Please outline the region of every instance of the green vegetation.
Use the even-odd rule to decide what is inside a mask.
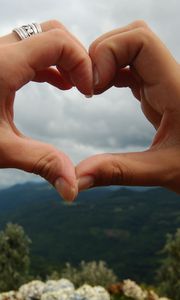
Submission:
[[[164,248],[162,252],[164,253],[164,259],[158,273],[158,277],[160,284],[160,291],[164,294],[165,294],[174,300],[179,300],[180,298],[180,229],[178,229],[175,234],[175,235],[168,234],[167,236],[167,240]]]
[[[86,263],[87,262],[82,261],[78,267],[72,267],[70,263],[66,263],[65,267],[59,272],[56,271],[52,273],[52,275],[47,279],[54,279],[65,278],[70,280],[76,286],[74,287],[79,287],[83,285],[84,284],[88,284],[92,286],[100,285],[101,286],[105,287],[105,288],[112,284],[117,282],[118,281],[117,277],[112,270],[107,267],[106,263],[102,261],[96,262],[94,261]]]
[[[7,222],[19,223],[33,242],[31,246],[31,273],[33,277],[39,276],[44,279],[56,269],[61,270],[67,261],[77,269],[82,260],[87,262],[94,261],[106,261],[109,268],[113,269],[119,280],[130,278],[140,283],[155,284],[156,269],[159,269],[163,255],[157,255],[164,245],[167,233],[173,234],[179,226],[180,222],[180,197],[174,193],[161,189],[153,189],[141,191],[126,189],[95,189],[81,193],[74,204],[68,205],[61,200],[55,190],[46,184],[29,184],[21,186],[17,186],[8,190],[0,191],[0,229],[3,229]]]
[[[26,234],[21,226],[14,224],[8,223],[5,230],[0,232],[0,291],[7,291],[12,289],[16,289],[22,284],[28,280],[29,266],[30,262],[29,255],[29,247],[30,241]]]
[[[115,274],[113,270],[109,268],[104,261],[94,261],[88,262],[82,261],[77,268],[69,263],[66,263],[65,266],[52,272],[51,275],[46,277],[46,279],[53,279],[57,280],[61,278],[65,278],[73,282],[76,288],[86,284],[93,286],[99,285],[107,288],[112,295],[111,300],[120,300],[131,299],[123,295],[126,294],[136,300],[136,295],[147,292],[143,299],[156,299],[158,296],[151,290],[155,288],[142,285],[142,287],[138,286],[135,282],[128,280],[121,281]],[[24,283],[34,278],[29,275],[29,267],[30,263],[29,252],[29,246],[31,242],[22,227],[16,224],[8,223],[4,231],[0,231],[0,292],[11,290],[16,290]],[[179,300],[180,296],[180,229],[177,229],[175,235],[169,234],[168,233],[166,243],[162,251],[164,257],[158,272],[159,285],[155,287],[164,295],[165,294],[173,300]]]

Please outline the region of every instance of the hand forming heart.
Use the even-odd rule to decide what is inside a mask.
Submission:
[[[17,168],[40,175],[52,183],[64,198],[71,201],[76,197],[78,191],[95,186],[119,184],[124,185],[160,185],[180,193],[180,67],[167,49],[143,21],[135,22],[125,27],[106,34],[96,40],[91,46],[88,54],[82,45],[67,30],[63,25],[56,21],[50,21],[42,24],[43,33],[19,42],[15,33],[0,38],[0,66],[1,70],[0,83],[0,164],[0,168]],[[134,95],[141,103],[142,110],[147,118],[156,128],[157,132],[149,149],[141,153],[107,154],[97,155],[84,160],[75,169],[69,158],[63,153],[46,144],[33,140],[22,135],[13,123],[13,104],[16,91],[31,80],[39,82],[47,82],[61,89],[68,89],[75,85],[84,95],[100,94],[112,86],[121,87],[130,87]]]

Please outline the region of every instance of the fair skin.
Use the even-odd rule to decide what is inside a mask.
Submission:
[[[67,200],[72,201],[79,191],[95,186],[114,185],[152,185],[164,186],[180,194],[180,69],[179,65],[159,39],[152,32],[144,22],[138,21],[129,25],[106,34],[96,40],[91,46],[88,54],[82,45],[58,21],[50,21],[42,24],[43,33],[23,41],[19,41],[17,35],[13,33],[0,39],[0,66],[2,71],[0,78],[0,168],[16,168],[37,174],[43,177],[56,187],[60,194]],[[69,158],[63,153],[49,145],[25,137],[15,126],[13,122],[13,104],[16,91],[31,80],[39,82],[47,82],[61,89],[68,89],[75,85],[83,95],[100,94],[112,86],[121,87],[130,87],[135,97],[140,101],[142,110],[146,117],[153,125],[157,131],[149,149],[143,152],[137,153],[104,154],[91,157],[83,161],[75,168]],[[57,69],[51,67],[56,65]]]
[[[78,192],[78,188],[74,165],[72,163],[69,157],[65,154],[48,144],[42,143],[25,136],[17,129],[13,121],[13,107],[16,91],[31,80],[39,82],[47,82],[55,86],[60,89],[66,90],[74,86],[82,93],[86,95],[92,94],[93,84],[92,64],[88,53],[76,38],[71,35],[63,25],[56,21],[51,21],[41,24],[43,33],[32,37],[26,40],[20,41],[15,32],[0,39],[0,71],[1,69],[0,81],[0,168],[17,168],[22,170],[40,175],[51,183],[65,199],[70,200],[74,199]]]
[[[76,173],[79,183],[79,190],[85,189],[94,186],[114,185],[161,186],[168,188],[180,194],[180,66],[175,60],[165,46],[143,21],[138,21],[129,25],[106,34],[96,40],[90,47],[90,56],[97,72],[95,77],[96,81],[95,93],[101,93],[113,85],[117,87],[130,87],[134,96],[140,101],[142,111],[146,117],[156,129],[156,133],[149,149],[142,152],[110,154],[97,155],[89,158],[80,163],[76,169]]]

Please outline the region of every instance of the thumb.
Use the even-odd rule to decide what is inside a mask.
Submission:
[[[99,186],[117,185],[138,186],[165,186],[170,179],[170,173],[168,169],[168,165],[166,168],[168,154],[166,150],[154,150],[150,149],[144,152],[117,154],[102,154],[91,157],[81,162],[76,168],[76,175],[78,180],[79,192],[88,188]]]
[[[24,137],[11,136],[9,139],[7,136],[7,143],[3,143],[5,146],[5,151],[0,151],[3,153],[3,157],[0,158],[0,166],[4,168],[15,168],[23,170],[27,172],[34,173],[44,178],[52,184],[63,198],[68,201],[73,201],[77,195],[78,190],[76,177],[75,173],[75,169],[73,165],[68,156],[56,149],[52,146],[48,144],[43,143]]]

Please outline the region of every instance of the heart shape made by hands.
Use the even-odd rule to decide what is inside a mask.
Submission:
[[[180,103],[180,67],[164,45],[143,21],[138,21],[105,34],[92,43],[88,53],[81,43],[67,31],[62,24],[51,22],[42,23],[43,33],[22,41],[17,41],[17,36],[11,34],[0,39],[0,67],[1,71],[0,82],[0,168],[17,168],[40,175],[52,183],[65,199],[72,201],[79,191],[95,186],[110,185],[156,185],[165,186],[180,193],[180,167],[179,162],[180,146]],[[130,87],[134,96],[141,102],[142,111],[155,128],[157,132],[149,149],[140,153],[103,154],[88,158],[82,162],[75,168],[67,155],[59,151],[50,145],[30,139],[22,134],[16,127],[13,120],[14,116],[13,107],[16,91],[31,80],[38,82],[45,82],[65,90],[75,86],[83,94],[90,96],[101,93],[113,86],[118,87]]]

